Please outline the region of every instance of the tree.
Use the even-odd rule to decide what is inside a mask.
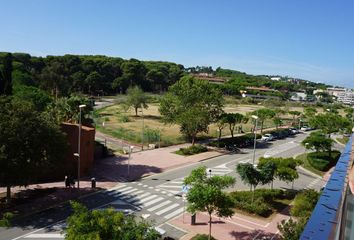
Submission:
[[[126,216],[121,212],[117,211],[114,209],[94,210],[90,211],[84,206],[76,202],[71,202],[71,206],[73,209],[73,213],[67,220],[67,227],[64,231],[66,232],[65,239],[70,240],[104,240],[108,239],[113,240],[129,239],[144,240],[154,240],[159,239],[159,233],[155,230],[154,230],[150,224],[142,219],[136,221],[133,215]]]
[[[235,179],[230,176],[216,176],[208,177],[207,175],[206,168],[205,166],[194,169],[189,176],[185,178],[184,183],[190,185],[191,187],[188,192],[187,197],[188,205],[187,210],[192,213],[194,213],[197,211],[207,212],[209,216],[209,239],[211,239],[212,215],[214,212],[220,217],[229,217],[233,215],[233,201],[231,197],[227,194],[222,191],[224,189],[231,186],[235,183]]]
[[[292,182],[299,177],[296,167],[300,165],[301,161],[298,160],[293,158],[263,158],[263,157],[259,159],[258,168],[262,168],[266,166],[267,163],[272,162],[275,166],[275,172],[274,177],[279,179],[279,180],[287,182],[287,183]]]
[[[272,111],[274,111],[273,122],[275,125],[277,130],[280,125],[281,127],[282,121],[283,123],[281,116],[281,115],[286,113],[285,112],[283,109],[277,108]]]
[[[271,189],[273,189],[273,182],[275,177],[276,169],[276,164],[273,162],[268,162],[258,167],[260,171],[261,178],[261,182],[263,185],[271,183]]]
[[[234,130],[236,125],[241,123],[242,121],[243,123],[244,116],[242,114],[238,113],[226,113],[225,115],[225,119],[226,121],[229,125],[229,129],[232,137],[234,137]]]
[[[288,112],[291,116],[292,114],[293,119],[292,120],[292,125],[295,125],[295,118],[301,115],[301,112],[297,111],[290,111]]]
[[[315,152],[324,151],[331,151],[332,143],[333,145],[333,140],[329,138],[323,133],[319,131],[318,131],[310,133],[310,134],[307,138],[302,141],[302,145],[303,145],[308,149],[314,149],[317,151]]]
[[[275,116],[275,112],[271,109],[266,108],[262,108],[257,110],[256,110],[251,113],[251,115],[255,115],[258,116],[258,121],[260,122],[261,130],[261,135],[263,131],[264,122],[265,120],[273,118]]]
[[[242,164],[238,164],[236,168],[237,173],[239,174],[243,182],[250,185],[252,190],[252,186],[253,188],[252,201],[253,204],[254,198],[254,192],[258,184],[262,181],[262,177],[260,171],[259,171],[250,163],[240,163]]]
[[[65,137],[58,126],[47,120],[38,112],[34,108],[30,103],[19,100],[14,100],[10,98],[0,98],[0,131],[0,185],[7,187],[7,199],[10,200],[11,193],[10,191],[12,186],[26,186],[35,181],[44,173],[48,172],[55,167],[60,169],[64,167],[65,154],[67,145]]]
[[[228,116],[224,113],[222,113],[218,118],[216,123],[218,130],[218,139],[219,141],[222,135],[222,131],[225,127],[227,123],[227,119],[226,116]]]
[[[159,110],[165,123],[172,124],[176,124],[180,125],[180,131],[190,139],[193,145],[195,143],[195,139],[198,133],[203,132],[207,133],[209,124],[217,121],[217,117],[222,113],[223,100],[222,93],[211,84],[205,81],[195,79],[194,77],[186,76],[170,87],[168,92],[161,98]]]
[[[312,107],[307,107],[304,109],[304,113],[305,117],[310,118],[316,115],[317,111],[316,108]]]
[[[12,64],[13,60],[13,57],[11,53],[6,53],[2,56],[0,56],[0,95],[11,95],[12,93],[12,74],[13,68]]]
[[[138,111],[139,107],[140,109],[144,108],[146,109],[148,108],[147,101],[148,103],[148,98],[142,90],[137,86],[133,87],[128,88],[127,93],[127,99],[125,103],[125,106],[126,104],[127,108],[132,107],[134,108],[136,117],[138,115]]]
[[[334,113],[327,113],[323,114],[319,114],[315,116],[310,119],[310,124],[311,126],[322,130],[322,132],[326,134],[330,138],[332,133],[338,132],[338,131],[342,129],[346,129],[349,130],[350,126],[350,122],[346,118]],[[331,149],[329,149],[329,153],[331,156]]]

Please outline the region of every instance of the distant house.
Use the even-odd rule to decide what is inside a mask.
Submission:
[[[280,81],[281,79],[281,77],[271,77],[270,79],[274,81]]]
[[[227,80],[226,78],[216,77],[211,73],[196,73],[198,74],[193,74],[191,75],[198,79],[203,80],[209,81],[211,83],[221,84],[226,82]]]
[[[293,101],[298,101],[298,102],[302,101],[306,101],[307,99],[307,94],[303,92],[291,92],[291,96],[290,100]]]
[[[347,89],[343,88],[339,88],[333,87],[335,88],[327,88],[327,91],[329,95],[336,97],[338,97],[339,94],[346,92]]]
[[[340,102],[341,102],[348,105],[354,105],[354,91],[351,89],[347,89],[343,92],[341,92],[337,93],[337,101]]]
[[[241,95],[243,98],[247,97],[255,99],[281,99],[281,97],[277,96],[276,97],[276,93],[279,93],[279,91],[274,89],[271,89],[267,87],[261,86],[263,87],[246,87],[246,90],[242,90],[240,91]]]

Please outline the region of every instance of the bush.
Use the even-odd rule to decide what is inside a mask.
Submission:
[[[312,152],[307,155],[307,159],[310,165],[314,168],[320,171],[327,171],[336,164],[340,155],[340,152],[338,151],[332,151],[331,158],[329,158],[329,153],[327,152]]]
[[[208,151],[207,147],[203,145],[198,144],[194,144],[196,145],[193,145],[187,148],[181,148],[176,152],[177,154],[186,155],[192,155]]]
[[[289,199],[293,199],[295,195],[294,192],[279,190],[281,189],[256,189],[254,195],[254,201],[252,204],[252,191],[243,191],[233,192],[229,194],[234,199],[234,207],[241,210],[249,213],[258,215],[263,217],[267,217],[271,215],[274,211],[275,207],[275,200]]]
[[[210,235],[204,234],[199,234],[195,235],[195,236],[190,239],[192,240],[206,240],[210,239],[207,237]],[[211,240],[216,240],[215,238],[211,236]]]
[[[319,198],[320,194],[314,190],[312,189],[308,189],[310,190],[305,190],[297,195],[295,198],[293,207],[291,209],[291,215],[296,217],[300,217],[309,218]]]
[[[10,220],[11,222],[11,220],[14,216],[15,215],[9,212],[7,212],[3,214],[2,219],[0,219],[0,227],[10,227],[11,225]]]

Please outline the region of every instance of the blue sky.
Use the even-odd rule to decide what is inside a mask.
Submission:
[[[287,75],[315,81],[350,87],[354,87],[354,1],[348,0],[224,0],[129,0],[122,1],[96,0],[0,0],[1,11],[0,18],[0,51],[27,52],[33,55],[94,54],[100,54],[145,60],[162,60],[180,63],[187,67],[201,65],[234,69],[253,74],[274,74]]]

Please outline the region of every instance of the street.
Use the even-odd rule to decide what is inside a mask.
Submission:
[[[169,224],[168,221],[181,215],[185,210],[185,204],[182,197],[182,193],[183,179],[195,168],[199,166],[205,166],[210,169],[210,175],[228,175],[236,177],[236,185],[227,191],[238,190],[249,190],[249,186],[243,184],[235,169],[238,163],[252,162],[253,154],[253,148],[248,148],[237,154],[229,154],[213,158],[212,159],[189,165],[150,176],[137,181],[122,183],[111,189],[90,196],[82,199],[82,202],[91,209],[100,209],[112,207],[127,214],[134,214],[150,221],[156,226],[161,233],[166,232],[168,235],[177,239],[183,236],[185,233],[182,229],[176,228]],[[62,229],[65,227],[64,221],[70,213],[70,208],[67,204],[56,208],[47,210],[43,212],[24,219],[16,226],[12,228],[0,230],[0,240],[10,239],[14,240],[23,239],[63,239]],[[296,136],[259,145],[256,151],[256,164],[259,157],[265,156],[272,157],[292,157],[305,152],[305,148],[301,146],[301,142],[309,133],[303,133]],[[296,180],[293,185],[278,181],[274,181],[274,188],[291,189],[299,190],[309,188],[318,190],[325,184],[322,178],[299,168],[299,179]],[[269,188],[269,186],[260,186],[259,188]]]

